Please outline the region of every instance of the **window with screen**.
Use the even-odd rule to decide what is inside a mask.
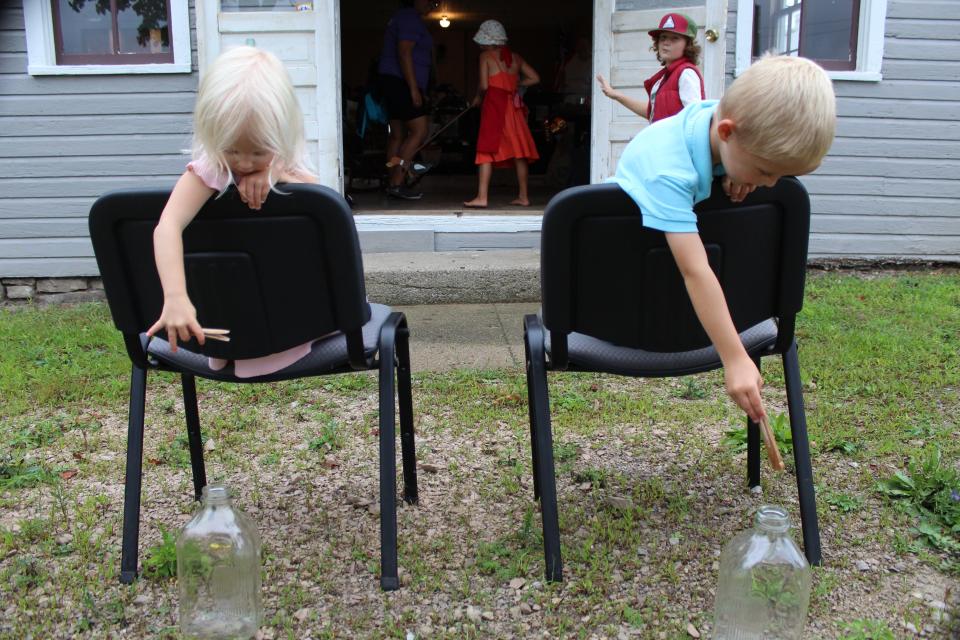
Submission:
[[[831,70],[853,70],[857,68],[860,0],[753,0],[752,58],[756,58],[767,52],[807,57],[816,61],[825,68]]]
[[[170,32],[170,0],[51,0],[57,65],[120,65],[170,63],[175,62]]]

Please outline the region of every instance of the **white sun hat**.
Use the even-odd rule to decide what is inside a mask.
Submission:
[[[499,21],[491,19],[483,22],[480,26],[476,34],[473,38],[473,41],[480,45],[505,45],[508,40],[505,29]]]

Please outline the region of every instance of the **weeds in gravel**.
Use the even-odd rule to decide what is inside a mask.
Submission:
[[[874,620],[856,620],[844,625],[844,633],[843,640],[896,640],[896,637],[885,622]]]
[[[144,576],[149,579],[160,580],[174,577],[177,573],[176,534],[160,525],[161,542],[148,548],[141,563]]]
[[[950,553],[954,558],[954,567],[960,560],[960,472],[955,468],[943,463],[940,448],[934,446],[912,456],[907,466],[907,472],[897,471],[894,475],[879,482],[877,488],[880,493],[898,502],[906,512],[918,520],[916,531],[932,546]]]
[[[763,497],[745,491],[743,416],[725,397],[720,371],[672,380],[635,380],[584,373],[551,374],[551,404],[565,583],[544,583],[540,514],[532,490],[524,371],[518,369],[413,374],[418,460],[434,467],[420,474],[420,506],[399,505],[399,559],[404,587],[389,595],[378,591],[379,526],[372,508],[378,488],[376,374],[334,376],[266,385],[228,385],[197,380],[208,474],[238,487],[240,506],[256,519],[265,540],[264,595],[270,637],[396,638],[412,630],[418,638],[557,637],[688,638],[687,623],[709,638],[718,551],[733,534],[749,525],[750,511],[763,500],[787,505],[796,516],[794,477],[762,470]],[[956,543],[952,464],[960,455],[956,416],[960,407],[960,275],[936,273],[872,277],[814,272],[798,322],[799,351],[820,508],[824,566],[816,569],[807,635],[818,638],[886,639],[909,623],[937,638],[956,636],[957,630],[935,617],[930,600],[941,599],[952,616],[957,599],[942,587],[956,581],[956,555],[919,531],[935,524],[939,535]],[[104,305],[0,311],[0,464],[0,638],[177,637],[175,581],[145,578],[152,564],[175,572],[173,534],[194,508],[178,378],[152,371],[147,405],[141,555],[145,577],[131,587],[117,582],[129,364]],[[763,362],[764,398],[771,416],[785,410],[781,362],[770,357]],[[786,450],[789,428],[782,416],[780,446]],[[720,444],[728,430],[735,443]]]

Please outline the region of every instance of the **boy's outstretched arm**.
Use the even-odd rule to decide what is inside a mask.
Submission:
[[[194,335],[200,344],[204,344],[204,337],[196,316],[196,312],[187,294],[184,267],[182,233],[214,191],[205,185],[199,177],[191,171],[187,171],[179,179],[162,213],[154,233],[154,248],[156,264],[164,295],[164,303],[161,316],[146,332],[151,336],[165,327],[171,351],[176,351],[178,336],[181,341],[187,341]]]
[[[724,367],[726,388],[729,395],[748,415],[756,423],[765,415],[761,394],[762,380],[756,366],[745,350],[733,324],[722,289],[709,264],[701,238],[698,233],[665,233],[666,239],[679,269],[684,279],[685,285],[697,316],[716,349]]]

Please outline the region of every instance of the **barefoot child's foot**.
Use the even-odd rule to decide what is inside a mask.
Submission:
[[[469,208],[487,208],[487,201],[477,198],[471,199],[473,200],[463,202],[463,206]]]
[[[509,203],[512,205],[523,206],[529,206],[531,202],[527,199],[525,199],[518,198],[513,200]]]

